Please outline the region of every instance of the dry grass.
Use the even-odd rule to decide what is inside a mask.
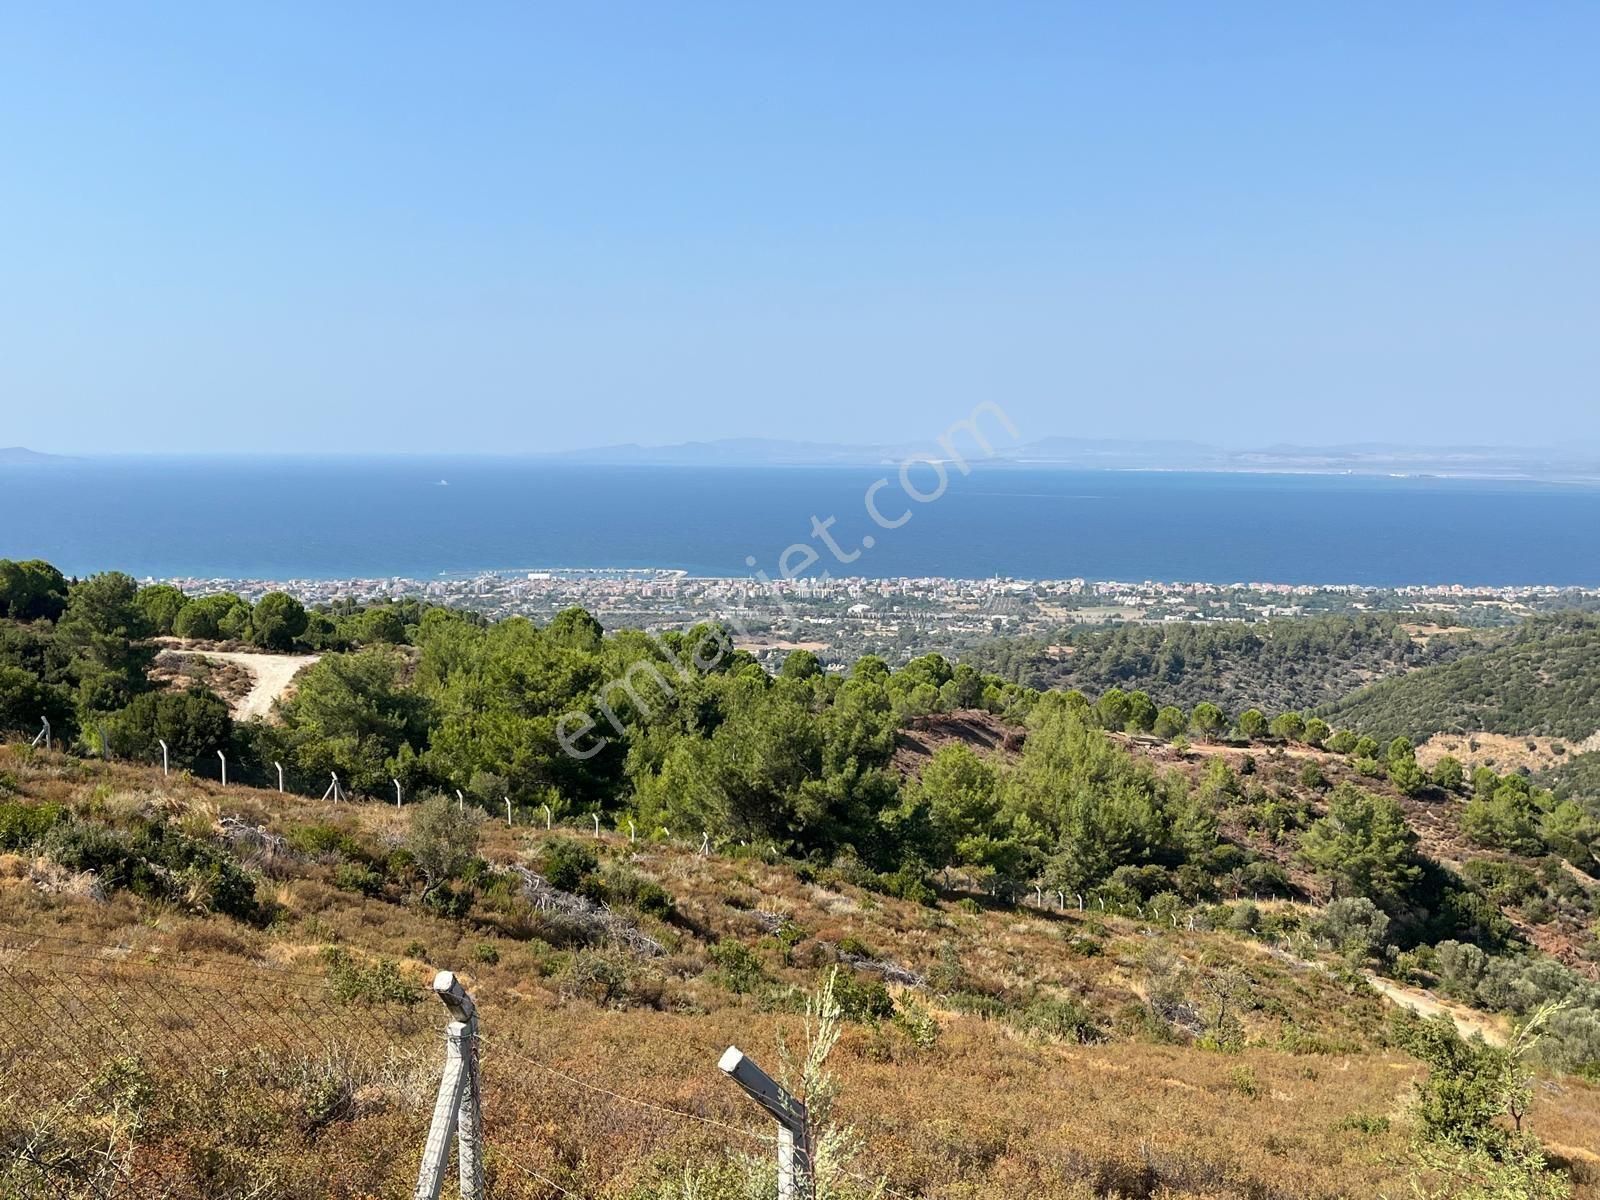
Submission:
[[[908,904],[755,860],[702,859],[684,847],[638,844],[608,833],[601,852],[662,884],[676,901],[672,921],[640,920],[668,949],[658,960],[563,944],[528,911],[480,905],[467,921],[446,920],[411,904],[338,889],[329,862],[280,863],[260,888],[278,915],[261,929],[112,895],[105,900],[39,887],[24,856],[0,860],[0,902],[4,907],[0,981],[27,979],[0,1008],[57,1014],[53,1028],[96,1028],[94,1037],[19,1042],[0,1025],[5,1080],[65,1090],[93,1072],[52,1069],[51,1063],[143,1053],[164,1099],[127,1156],[128,1195],[217,1196],[393,1196],[413,1184],[444,1013],[429,1003],[397,1017],[331,1000],[324,983],[326,945],[395,961],[402,976],[419,982],[438,966],[459,970],[481,1003],[485,1098],[495,1196],[550,1200],[559,1195],[540,1175],[583,1197],[633,1197],[666,1167],[765,1150],[761,1118],[716,1071],[717,1055],[733,1043],[776,1071],[782,1042],[798,1040],[795,994],[814,985],[846,938],[913,972],[958,972],[971,995],[1076,999],[1103,1018],[1111,1038],[1091,1046],[1041,1039],[909,989],[940,1028],[931,1046],[889,1023],[851,1025],[835,1054],[842,1117],[869,1140],[857,1168],[928,1200],[1085,1200],[1096,1197],[1266,1200],[1409,1195],[1407,1104],[1418,1064],[1383,1045],[1384,1002],[1228,934],[1174,932],[1111,916]],[[0,765],[27,796],[108,812],[153,804],[201,828],[233,815],[282,833],[309,822],[338,822],[376,846],[403,838],[407,814],[175,779],[165,786],[146,772],[43,755],[12,756]],[[1242,971],[1251,985],[1245,1049],[1233,1054],[1159,1042],[1134,1020],[1163,954],[1197,1007],[1218,972]],[[1572,1165],[1580,1200],[1600,1199],[1600,1090],[1565,1079],[1542,1084],[1530,1126]],[[734,995],[719,983],[708,948],[734,938],[753,949],[766,982],[755,995]],[[531,860],[548,834],[486,821],[482,854],[493,863]],[[583,954],[607,956],[626,982],[609,1004],[573,982]],[[58,1134],[104,1132],[107,1116],[80,1104],[60,1117]],[[778,913],[805,932],[788,960],[767,932]],[[179,1064],[148,1051],[158,1035],[192,1050]],[[156,985],[186,979],[182,1010]]]
[[[1489,766],[1502,775],[1522,769],[1537,772],[1560,765],[1574,755],[1600,749],[1600,731],[1581,741],[1540,736],[1515,736],[1480,731],[1468,733],[1442,733],[1433,735],[1417,748],[1417,760],[1423,767],[1430,768],[1442,757],[1450,755],[1462,762],[1469,771],[1480,766]]]

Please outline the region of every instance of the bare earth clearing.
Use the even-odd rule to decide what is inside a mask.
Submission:
[[[253,681],[250,690],[232,705],[233,717],[238,720],[269,717],[274,702],[286,692],[299,672],[319,661],[321,655],[286,655],[252,652],[172,648],[172,653],[234,664],[249,672]]]
[[[1567,757],[1600,749],[1600,731],[1581,741],[1540,736],[1514,736],[1479,731],[1467,733],[1446,733],[1434,735],[1417,748],[1417,759],[1422,766],[1431,768],[1445,754],[1455,756],[1470,769],[1480,766],[1492,767],[1502,774],[1523,768],[1536,772],[1560,765]]]

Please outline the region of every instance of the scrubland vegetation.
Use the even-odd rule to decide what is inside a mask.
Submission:
[[[268,721],[237,723],[205,688],[163,689],[150,679],[151,637],[203,603],[109,574],[70,584],[35,564],[0,566],[0,728],[31,736],[44,712],[70,754],[13,746],[0,761],[0,846],[8,947],[37,959],[53,935],[124,947],[142,962],[216,960],[222,973],[289,969],[313,979],[320,1011],[409,1009],[429,965],[462,970],[482,999],[497,1195],[653,1197],[746,1195],[749,1165],[701,1128],[641,1124],[649,1112],[537,1073],[541,1064],[665,1107],[747,1119],[711,1069],[723,1044],[769,1053],[828,979],[845,1029],[833,1059],[840,1118],[871,1144],[836,1181],[838,1196],[871,1195],[880,1174],[899,1192],[932,1197],[1003,1196],[1548,1196],[1597,1194],[1600,1056],[1596,867],[1600,814],[1593,791],[1440,760],[1423,769],[1407,737],[1378,738],[1353,722],[1226,694],[1182,704],[1140,688],[1042,692],[930,654],[897,668],[867,657],[840,676],[799,651],[772,677],[710,625],[660,637],[606,632],[578,609],[543,627],[418,607],[294,615],[269,597],[216,633],[282,647],[335,644]],[[118,1067],[137,1104],[98,1076],[49,1135],[12,1120],[9,1187],[28,1195],[80,1186],[111,1143],[129,1171],[175,1171],[178,1194],[387,1195],[405,1188],[433,1043],[421,1037],[410,1069],[362,1054],[309,1082],[277,1065],[221,1095],[139,1059]],[[1496,1045],[1463,1039],[1451,1017],[1395,1023],[1368,980],[1489,1033]],[[117,759],[157,763],[163,737],[180,772],[89,760],[102,730]],[[368,803],[318,803],[330,772]],[[228,790],[200,777],[220,748],[232,762]],[[275,760],[287,767],[289,794],[256,790]],[[306,1087],[341,1099],[308,1124]],[[415,1022],[399,1021],[389,1044],[411,1055]],[[1541,692],[1565,712],[1575,691],[1557,679]],[[1323,629],[1305,644],[1333,657]]]
[[[1234,712],[1257,706],[1276,711],[1310,709],[1335,702],[1370,681],[1428,665],[1449,661],[1497,634],[1437,635],[1422,641],[1412,637],[1405,624],[1420,620],[1416,614],[1326,615],[1252,622],[1068,627],[1052,637],[1006,638],[979,648],[970,660],[1011,680],[1036,688],[1074,688],[1093,695],[1114,688],[1144,690],[1159,703],[1190,707],[1201,702],[1212,702]]]
[[[1512,632],[1503,644],[1461,657],[1438,668],[1404,677],[1384,679],[1330,707],[1324,715],[1329,720],[1381,738],[1406,736],[1418,741],[1439,731],[1468,731],[1561,737],[1580,742],[1600,729],[1600,615],[1563,613],[1533,618]]]

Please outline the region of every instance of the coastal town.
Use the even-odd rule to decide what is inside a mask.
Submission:
[[[406,598],[476,611],[490,619],[524,615],[539,622],[572,605],[587,609],[608,629],[635,628],[656,631],[707,621],[725,622],[735,629],[739,645],[766,659],[804,647],[836,661],[877,653],[896,663],[932,650],[951,655],[1000,637],[1040,635],[1075,625],[1263,620],[1340,612],[1410,612],[1426,625],[1480,627],[1506,624],[1548,609],[1600,606],[1600,588],[1445,585],[1388,588],[1349,584],[1326,584],[1090,581],[1085,579],[803,577],[792,580],[692,576],[677,570],[596,568],[489,572],[433,578],[261,579],[176,578],[164,580],[194,596],[231,591],[252,602],[269,591],[285,591],[313,607]]]

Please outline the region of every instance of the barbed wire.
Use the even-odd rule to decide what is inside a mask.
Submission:
[[[689,1121],[695,1122],[762,1143],[776,1145],[776,1135],[763,1134],[751,1129],[659,1103],[620,1093],[533,1058],[519,1051],[503,1045],[497,1038],[491,1042],[484,1038],[482,1044],[493,1045],[522,1063],[563,1079],[590,1092],[645,1109]]]
[[[495,1044],[500,1051],[526,1065],[560,1078],[593,1093],[660,1114],[730,1132],[762,1144],[775,1147],[778,1141],[776,1135],[764,1134],[699,1114],[619,1092],[536,1059],[514,1048],[480,1038],[480,1045]],[[830,1169],[854,1182],[864,1184],[882,1194],[904,1200],[922,1200],[916,1194],[894,1187],[885,1180],[834,1164]],[[575,1195],[553,1181],[533,1171],[521,1162],[511,1159],[511,1163],[568,1196]]]
[[[269,965],[177,960],[174,948],[109,946],[60,935],[0,926],[0,1093],[32,1098],[42,1119],[53,1125],[113,1094],[130,1068],[215,1089],[241,1067],[250,1069],[245,1077],[275,1088],[319,1058],[372,1065],[363,1052],[380,1047],[390,1062],[399,1045],[395,1034],[434,1032],[431,1010],[399,1005],[341,1003],[328,976]],[[497,1059],[542,1073],[588,1093],[681,1124],[699,1126],[771,1151],[778,1136],[688,1107],[623,1092],[601,1077],[587,1076],[534,1056],[505,1037],[479,1038],[490,1078]],[[579,1184],[562,1183],[501,1145],[490,1143],[490,1159],[569,1200],[587,1200]],[[900,1200],[916,1200],[914,1194],[836,1163],[837,1175]],[[41,1171],[43,1187],[62,1197],[82,1194]],[[106,1151],[105,1174],[120,1174],[125,1166]],[[31,1142],[13,1140],[13,1153],[22,1153]],[[426,1119],[425,1105],[416,1105],[418,1122]],[[701,1039],[691,1039],[689,1048],[700,1053]],[[397,1127],[388,1136],[410,1138]]]
[[[561,1195],[576,1200],[588,1200],[584,1196],[565,1187],[561,1184],[515,1158],[509,1155],[501,1155],[514,1167],[539,1182],[553,1189]]]

